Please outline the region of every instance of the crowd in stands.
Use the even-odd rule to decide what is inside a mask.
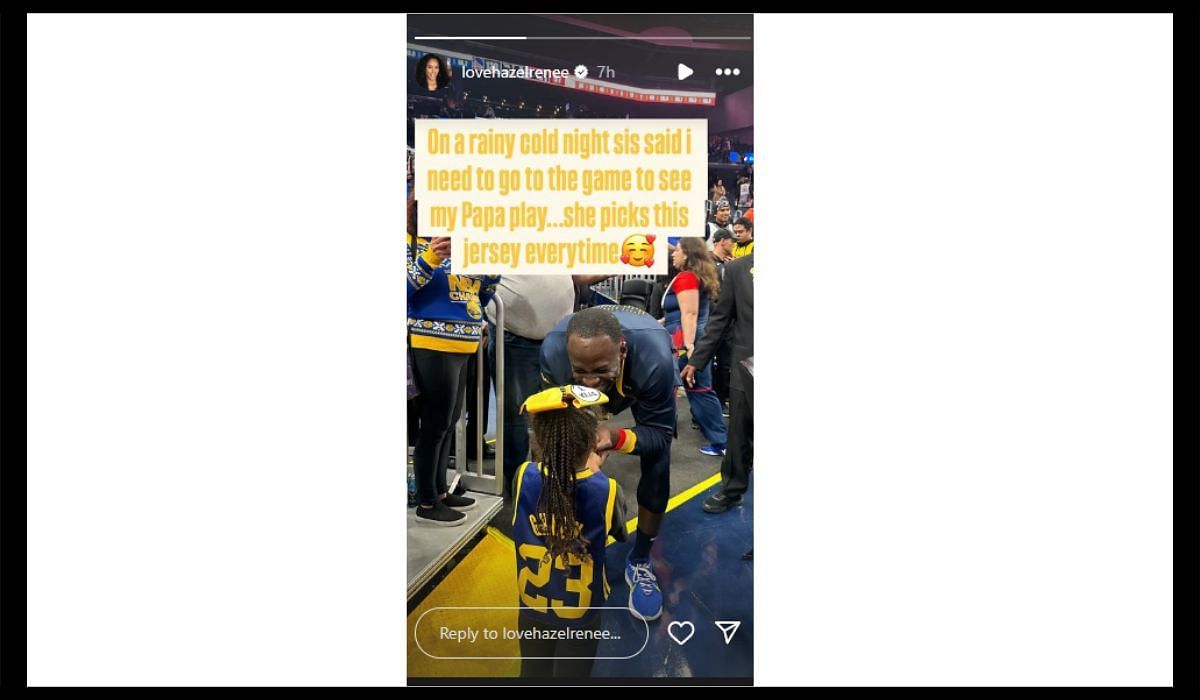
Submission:
[[[714,134],[709,137],[708,152],[709,162],[730,162],[730,153],[735,152],[741,155],[741,162],[745,162],[746,153],[753,153],[753,145],[721,135]]]

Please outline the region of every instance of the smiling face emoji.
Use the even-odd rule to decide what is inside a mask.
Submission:
[[[655,239],[654,235],[635,234],[628,237],[623,241],[621,250],[622,254],[620,258],[622,262],[634,267],[652,267],[654,258],[654,250],[653,243]]]

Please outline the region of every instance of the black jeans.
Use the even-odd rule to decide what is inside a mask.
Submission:
[[[454,441],[454,425],[463,411],[463,390],[469,361],[473,360],[474,355],[453,353],[413,348],[414,376],[421,393],[414,401],[418,409],[420,424],[413,456],[419,501],[422,505],[435,505],[438,495],[447,491],[447,471],[451,446]]]
[[[585,678],[590,677],[594,660],[599,644],[599,640],[532,640],[522,639],[519,644],[522,657],[521,670],[521,677],[530,678]],[[518,628],[524,631],[536,628],[553,630],[558,628],[539,625],[520,615]],[[594,622],[585,629],[599,630],[600,615],[596,615]],[[551,658],[529,658],[531,657],[553,657]]]
[[[741,388],[731,388],[730,395],[729,439],[721,467],[722,479],[721,492],[731,498],[742,496],[748,488],[750,472],[753,468],[754,453],[753,432],[753,379],[744,367],[737,365],[731,371],[740,373]]]
[[[712,386],[718,398],[723,405],[730,400],[730,369],[731,351],[727,337],[720,344],[714,355],[712,367]]]

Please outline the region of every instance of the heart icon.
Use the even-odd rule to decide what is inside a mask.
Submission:
[[[695,629],[693,623],[689,621],[672,621],[668,626],[668,633],[675,642],[682,646],[694,635]],[[684,627],[686,630],[686,634],[683,634]]]
[[[645,237],[648,243],[654,244],[653,243],[657,237],[653,234],[647,234]]]

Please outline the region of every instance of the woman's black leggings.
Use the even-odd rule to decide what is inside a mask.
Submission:
[[[414,348],[412,352],[415,380],[421,393],[414,401],[420,414],[420,427],[414,449],[414,467],[420,504],[429,506],[435,505],[438,495],[447,491],[447,471],[451,446],[454,440],[454,426],[463,409],[464,404],[461,394],[466,378],[468,363],[475,355]]]

